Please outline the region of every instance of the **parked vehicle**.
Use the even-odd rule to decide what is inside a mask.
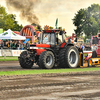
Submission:
[[[91,58],[89,58],[88,62],[88,66],[92,66],[100,64],[100,33],[98,33],[97,36],[98,44],[96,50],[94,50],[93,49]]]

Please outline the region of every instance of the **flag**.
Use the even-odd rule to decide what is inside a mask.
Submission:
[[[58,19],[57,17],[55,25],[56,27],[57,30]]]

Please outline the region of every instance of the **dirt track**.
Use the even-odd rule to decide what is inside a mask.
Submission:
[[[35,75],[11,76],[0,76],[0,100],[100,100],[100,71],[93,71],[95,72],[90,72],[72,73],[54,74],[49,74]],[[14,64],[16,68],[12,70],[22,70],[19,66],[18,62],[17,61],[15,65],[14,62],[10,65],[10,63],[5,66],[0,64],[1,67],[0,68],[4,66],[6,68],[3,70],[7,70],[7,65],[9,70],[10,67],[11,68],[15,67],[14,66]],[[6,64],[5,62],[4,64]],[[2,63],[3,65],[3,62]]]
[[[0,71],[7,71],[20,70],[27,70],[22,68],[21,69],[19,62],[17,61],[0,61]],[[40,68],[36,65],[34,65],[31,70],[34,69],[38,69]],[[29,70],[29,69],[28,68],[28,70]]]

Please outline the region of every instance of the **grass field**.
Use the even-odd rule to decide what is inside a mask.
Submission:
[[[38,70],[30,70],[16,71],[0,71],[0,76],[1,76],[4,75],[2,76],[7,75],[22,75],[35,74],[42,74],[46,73],[44,74],[49,73],[64,73],[77,72],[91,71],[100,71],[100,67],[95,67],[91,68],[82,68],[68,69],[52,69],[46,70],[42,69]]]
[[[4,56],[0,57],[0,61],[17,61],[18,59],[18,57],[11,57],[13,56],[9,57],[2,57]]]

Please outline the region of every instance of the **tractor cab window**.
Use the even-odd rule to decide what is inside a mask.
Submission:
[[[61,44],[63,42],[62,35],[56,34],[56,40],[57,44]]]
[[[55,34],[53,33],[48,34],[50,33],[44,33],[43,36],[43,44],[48,44],[55,45]]]
[[[54,45],[55,45],[55,34],[53,33],[51,33],[51,44]]]
[[[44,33],[43,36],[43,44],[50,44],[50,34]]]

